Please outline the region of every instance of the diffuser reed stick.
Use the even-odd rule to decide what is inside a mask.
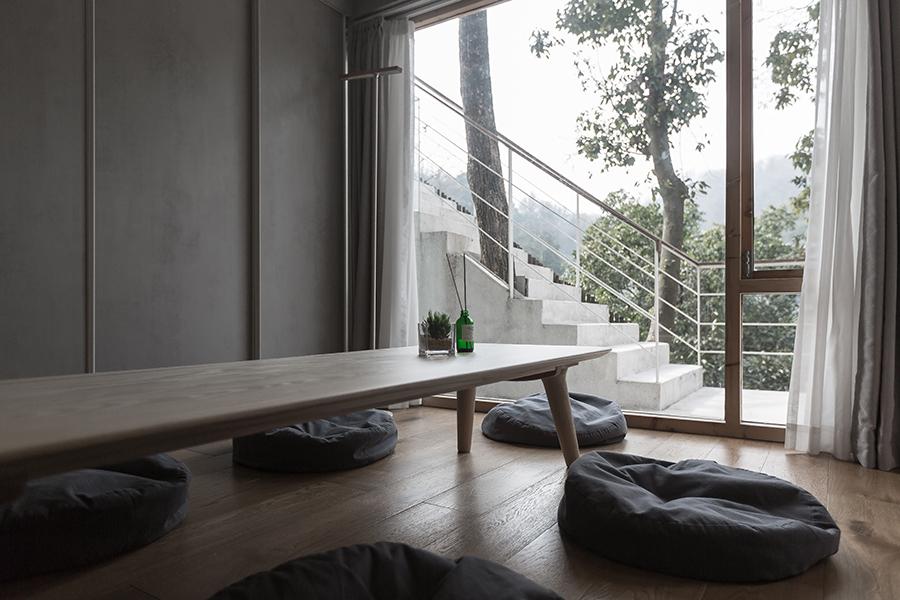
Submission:
[[[467,311],[467,286],[466,265],[466,258],[464,253],[463,256],[463,309]]]
[[[449,253],[446,256],[449,272],[450,270],[451,277],[458,300],[461,309],[465,308],[459,292],[452,266]],[[463,259],[464,273],[465,271],[465,258],[463,255]],[[465,288],[465,281],[464,283],[464,290]]]

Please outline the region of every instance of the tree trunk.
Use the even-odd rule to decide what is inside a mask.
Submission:
[[[467,177],[474,203],[477,223],[480,229],[481,262],[500,278],[506,281],[509,263],[507,254],[508,226],[507,215],[509,209],[505,189],[498,142],[467,123],[466,130],[467,148],[468,152]],[[461,93],[465,115],[489,131],[496,131],[493,103],[489,56],[487,18],[484,10],[461,18],[459,24],[459,49]]]
[[[663,241],[679,249],[683,248],[684,226],[684,205],[689,196],[688,186],[676,173],[672,162],[664,93],[666,82],[665,64],[666,60],[666,46],[672,29],[664,22],[662,11],[662,0],[653,0],[650,39],[650,58],[647,71],[648,93],[645,112],[645,126],[649,140],[649,149],[653,164],[653,168],[663,206]],[[681,286],[675,281],[680,281],[680,258],[663,247],[660,258],[662,271],[670,276],[659,275],[660,311],[659,317],[660,331],[660,341],[670,342],[675,328],[675,306],[679,305]]]

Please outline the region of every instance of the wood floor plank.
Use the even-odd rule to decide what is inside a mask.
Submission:
[[[589,552],[563,539],[555,522],[539,536],[508,559],[505,564],[510,568],[521,573],[527,573],[529,577],[538,583],[554,591],[564,598],[581,598],[596,580],[596,564],[598,559]]]
[[[819,456],[813,456],[773,449],[768,455],[762,469],[766,473],[787,480],[807,490],[822,502],[827,504],[828,497],[829,467],[835,461],[831,458],[823,455]]]
[[[341,538],[336,542],[337,546],[374,543],[383,541],[403,543],[416,547],[427,547],[451,531],[465,524],[459,513],[450,509],[423,502],[392,516],[374,523],[360,532],[353,532]]]
[[[825,564],[825,598],[853,598],[891,599],[900,597],[900,537],[900,503],[893,501],[900,482],[900,474],[868,470],[847,462],[831,461],[829,465],[828,494],[827,507],[842,529],[841,550]]]
[[[464,514],[460,521],[465,525],[457,528],[428,547],[432,551],[452,557],[473,555],[501,562],[512,556],[533,541],[556,522],[556,511],[561,497],[564,474],[561,469],[525,489],[520,493],[485,513],[473,518]],[[457,511],[470,514],[471,511]]]
[[[726,585],[672,578],[606,561],[561,538],[555,515],[563,489],[564,465],[557,450],[502,444],[485,438],[479,431],[483,415],[477,414],[471,454],[456,454],[455,412],[431,407],[394,411],[401,437],[395,455],[362,469],[328,474],[275,474],[232,465],[227,445],[202,447],[176,452],[192,471],[189,514],[183,525],[151,545],[93,567],[0,585],[0,599],[93,598],[131,600],[201,598],[246,575],[310,553],[356,543],[395,541],[428,548],[453,558],[469,553],[500,562],[569,598],[591,600],[612,598],[747,599],[900,599],[900,473],[881,473],[823,456],[815,457],[785,452],[781,445],[633,429],[622,443],[602,448],[665,459],[706,458],[730,465],[768,473],[802,485],[826,504],[843,530],[841,552],[797,578],[765,585]]]
[[[762,471],[772,447],[778,445],[774,443],[732,439],[724,439],[717,442],[707,455],[706,459],[715,461],[723,465],[755,471]]]
[[[558,473],[563,471],[556,453],[546,453],[533,456],[526,460],[514,460],[486,473],[427,499],[429,503],[461,511],[471,516],[476,516],[490,510],[518,494],[535,483],[554,473]]]
[[[819,564],[808,571],[796,577],[781,581],[763,584],[751,584],[747,585],[735,584],[708,583],[702,596],[702,600],[771,600],[821,599],[823,595],[823,590],[825,574],[825,564]]]
[[[660,444],[648,451],[643,455],[662,460],[676,462],[689,459],[705,459],[721,439],[709,436],[676,433],[672,433]]]

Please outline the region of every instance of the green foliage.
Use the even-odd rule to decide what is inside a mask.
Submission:
[[[434,339],[443,339],[449,336],[452,329],[450,318],[446,313],[429,311],[426,317],[421,324],[422,330],[430,337]]]
[[[770,70],[772,82],[778,86],[774,96],[776,109],[783,109],[793,104],[802,96],[812,97],[815,90],[814,82],[816,74],[816,53],[820,4],[815,0],[805,10],[805,15],[793,29],[779,31],[771,42],[765,64]],[[812,152],[814,131],[810,131],[797,141],[794,151],[789,157],[798,174],[792,180],[800,191],[789,201],[793,211],[798,215],[807,213],[809,206],[809,175],[812,163]]]
[[[680,12],[677,0],[570,0],[557,14],[555,31],[534,31],[530,48],[537,57],[547,56],[553,49],[571,44],[582,88],[597,95],[597,106],[579,115],[577,150],[604,169],[635,166],[639,158],[651,160],[654,168],[646,177],[656,177],[659,184],[650,198],[635,198],[622,191],[610,194],[606,202],[656,236],[662,237],[664,214],[670,217],[671,197],[664,208],[659,199],[674,178],[662,178],[670,152],[668,139],[707,114],[706,88],[715,80],[715,65],[725,59],[706,20]],[[584,299],[609,305],[612,322],[639,323],[643,340],[650,335],[654,298],[654,261],[671,264],[666,252],[655,258],[653,242],[612,216],[602,216],[585,232],[580,261],[590,275],[582,281]],[[744,388],[786,390],[789,384],[794,328],[770,323],[796,323],[796,295],[745,295],[743,340],[745,353]],[[670,353],[673,362],[696,363],[698,337],[704,350],[723,351],[725,333],[724,268],[696,269],[682,260],[678,279],[682,282],[700,281],[700,332],[696,326],[697,296],[686,287],[679,287],[677,298],[669,298],[676,310]],[[775,34],[765,63],[777,88],[774,101],[779,110],[814,92],[819,3],[813,1],[795,27]],[[761,257],[802,256],[805,245],[805,214],[808,208],[813,132],[800,137],[790,158],[798,174],[792,179],[799,191],[787,206],[768,207],[756,220],[755,251]],[[678,202],[684,201],[684,252],[701,262],[724,262],[725,232],[721,225],[701,231],[701,216],[693,200],[707,189],[707,183],[674,175],[689,186]],[[724,356],[720,352],[701,355],[706,386],[724,386]],[[785,352],[785,356],[752,354],[761,351]],[[706,146],[705,137],[696,142],[698,152]],[[616,53],[612,61],[604,51],[610,48]],[[573,283],[571,268],[564,276]]]
[[[583,89],[598,94],[599,106],[581,114],[577,121],[581,134],[577,143],[579,152],[605,169],[621,166],[634,166],[637,155],[649,159],[669,149],[652,148],[651,127],[661,131],[666,139],[689,125],[692,120],[707,115],[706,88],[715,78],[713,66],[725,57],[712,38],[712,32],[705,18],[694,18],[679,10],[676,2],[667,3],[659,0],[571,0],[557,15],[556,28],[563,36],[555,36],[545,29],[532,33],[531,48],[536,56],[547,56],[552,48],[564,45],[568,36],[578,47],[575,58]],[[596,51],[609,46],[616,48],[617,60],[600,62]],[[698,151],[706,145],[706,139],[697,141]],[[667,7],[670,14],[662,14]]]
[[[765,64],[771,71],[771,79],[778,87],[775,96],[776,108],[781,109],[795,103],[801,94],[812,94],[814,90],[814,80],[816,72],[814,57],[818,34],[819,1],[810,4],[806,10],[806,18],[799,22],[795,28],[779,31],[772,40]]]
[[[585,232],[580,265],[593,275],[582,280],[584,300],[609,305],[611,322],[639,323],[642,339],[649,339],[653,306],[653,245],[634,229],[611,216],[602,216]],[[703,295],[700,306],[700,337],[703,351],[724,351],[725,291],[724,268],[709,268],[700,271],[700,290]],[[787,207],[768,207],[758,219],[757,242],[759,249],[768,255],[786,255],[796,250],[797,239],[793,236],[799,229],[797,215]],[[692,201],[685,207],[685,250],[700,263],[720,263],[724,262],[725,228],[719,225],[701,231],[702,216]],[[676,337],[669,349],[672,363],[697,364],[696,344],[697,332],[695,318],[697,311],[696,296],[683,287],[676,304],[680,311],[673,326]],[[752,354],[745,356],[744,386],[749,389],[786,390],[789,383],[791,363],[790,356],[762,356]],[[771,294],[744,297],[744,319],[746,323],[796,323],[797,296]],[[662,208],[658,200],[642,202],[622,191],[609,194],[605,202],[656,236],[661,234]],[[792,352],[794,327],[747,325],[743,333],[745,351]],[[720,353],[702,354],[705,386],[720,387],[724,385],[724,356]],[[679,279],[693,288],[698,272],[683,260]],[[575,274],[569,269],[565,278],[573,283]],[[616,296],[623,295],[629,302],[624,302]]]

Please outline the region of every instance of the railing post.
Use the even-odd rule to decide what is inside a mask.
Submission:
[[[507,199],[508,203],[507,214],[508,234],[507,247],[508,255],[508,278],[509,298],[514,299],[514,279],[515,275],[514,270],[514,234],[513,211],[513,151],[511,147],[508,147],[508,171],[507,175],[508,189]]]
[[[698,264],[696,267],[696,324],[697,346],[697,364],[702,367],[702,349],[701,326],[701,268]]]
[[[655,377],[656,384],[659,384],[659,378],[660,360],[659,356],[660,342],[660,326],[659,322],[660,316],[660,266],[662,245],[660,240],[656,238],[654,248],[654,276],[655,280],[654,285],[654,320],[653,325],[654,331],[656,368]]]
[[[423,160],[421,151],[422,137],[422,124],[420,98],[417,93],[415,100],[414,107],[416,123],[415,153],[416,157],[416,166],[415,183],[416,187],[415,200],[415,211],[421,211],[421,196],[423,165]]]
[[[576,192],[576,214],[577,236],[575,253],[576,273],[576,289],[580,300],[583,300],[582,287],[582,268],[580,260],[581,252],[581,246],[583,242],[583,235],[581,227],[580,214],[580,194]]]

